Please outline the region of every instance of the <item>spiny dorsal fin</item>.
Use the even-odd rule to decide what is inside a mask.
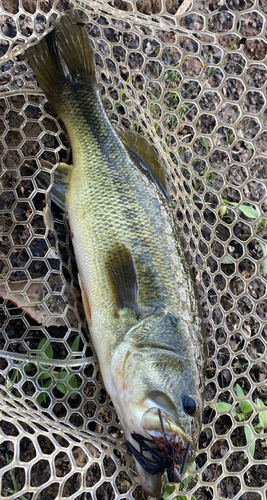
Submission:
[[[118,315],[119,311],[126,308],[133,310],[139,318],[138,293],[138,286],[137,275],[132,255],[129,249],[123,244],[118,244],[108,253],[107,266],[114,295],[115,296],[116,306],[115,314]]]
[[[131,131],[127,130],[122,130],[121,128],[115,127],[118,134],[120,138],[124,144],[129,153],[135,157],[141,165],[142,168],[147,172],[154,182],[155,182],[166,199],[169,197],[169,192],[164,169],[154,149],[150,143],[143,137]]]

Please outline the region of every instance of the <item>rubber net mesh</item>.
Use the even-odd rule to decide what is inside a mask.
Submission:
[[[53,205],[54,232],[45,227],[43,216],[49,184],[45,186],[40,176],[42,159],[50,162],[71,161],[68,139],[64,128],[38,87],[24,54],[27,45],[42,37],[67,8],[78,8],[94,47],[98,78],[104,104],[111,120],[144,135],[152,142],[165,165],[172,192],[173,209],[198,288],[205,322],[209,354],[203,426],[195,461],[187,471],[184,483],[165,491],[170,498],[206,500],[219,497],[252,500],[266,500],[267,470],[267,389],[266,341],[267,210],[266,185],[267,172],[266,41],[267,0],[196,0],[188,3],[188,12],[180,13],[181,0],[96,1],[40,0],[1,0],[0,5],[0,66],[1,191],[0,200],[0,350],[0,497],[12,499],[140,499],[146,497],[138,482],[133,459],[127,454],[122,431],[111,402],[103,387],[96,359],[88,336],[78,283],[74,257],[66,217]]]

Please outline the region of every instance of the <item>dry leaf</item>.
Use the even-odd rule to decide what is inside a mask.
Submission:
[[[18,282],[8,281],[5,283],[0,284],[0,297],[3,299],[7,299],[14,304],[14,306],[24,311],[39,324],[45,324],[45,326],[65,326],[64,319],[58,315],[54,315],[47,311],[47,310],[44,304],[47,298],[43,299],[46,289],[43,283],[35,281],[22,281]],[[29,283],[30,285],[26,294],[22,292]],[[10,288],[8,289],[6,285]]]

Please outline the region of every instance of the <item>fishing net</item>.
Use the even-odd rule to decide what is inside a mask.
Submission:
[[[93,45],[102,99],[110,120],[147,137],[156,149],[165,166],[171,188],[174,213],[199,292],[205,322],[209,356],[207,372],[203,426],[195,461],[187,471],[183,484],[166,489],[165,497],[204,500],[223,498],[266,500],[267,468],[267,388],[266,341],[267,210],[266,185],[267,172],[266,41],[267,0],[136,0],[83,0],[0,0],[0,65],[1,192],[0,197],[0,395],[0,497],[19,500],[86,499],[138,499],[147,498],[139,484],[132,457],[127,454],[121,427],[103,384],[87,330],[67,221],[64,215],[53,205],[54,230],[48,230],[43,219],[50,184],[45,185],[40,174],[42,160],[71,162],[71,152],[63,123],[58,119],[37,85],[23,52],[27,46],[44,35],[64,11],[74,7],[78,8]]]

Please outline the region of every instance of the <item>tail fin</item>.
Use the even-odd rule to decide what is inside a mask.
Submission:
[[[63,87],[67,82],[71,86],[79,84],[94,84],[95,80],[94,58],[91,46],[82,22],[78,14],[73,11],[68,11],[68,13],[62,16],[57,23],[54,30],[44,37],[35,45],[30,47],[25,51],[39,84],[52,106],[58,111],[58,106],[64,95]]]

